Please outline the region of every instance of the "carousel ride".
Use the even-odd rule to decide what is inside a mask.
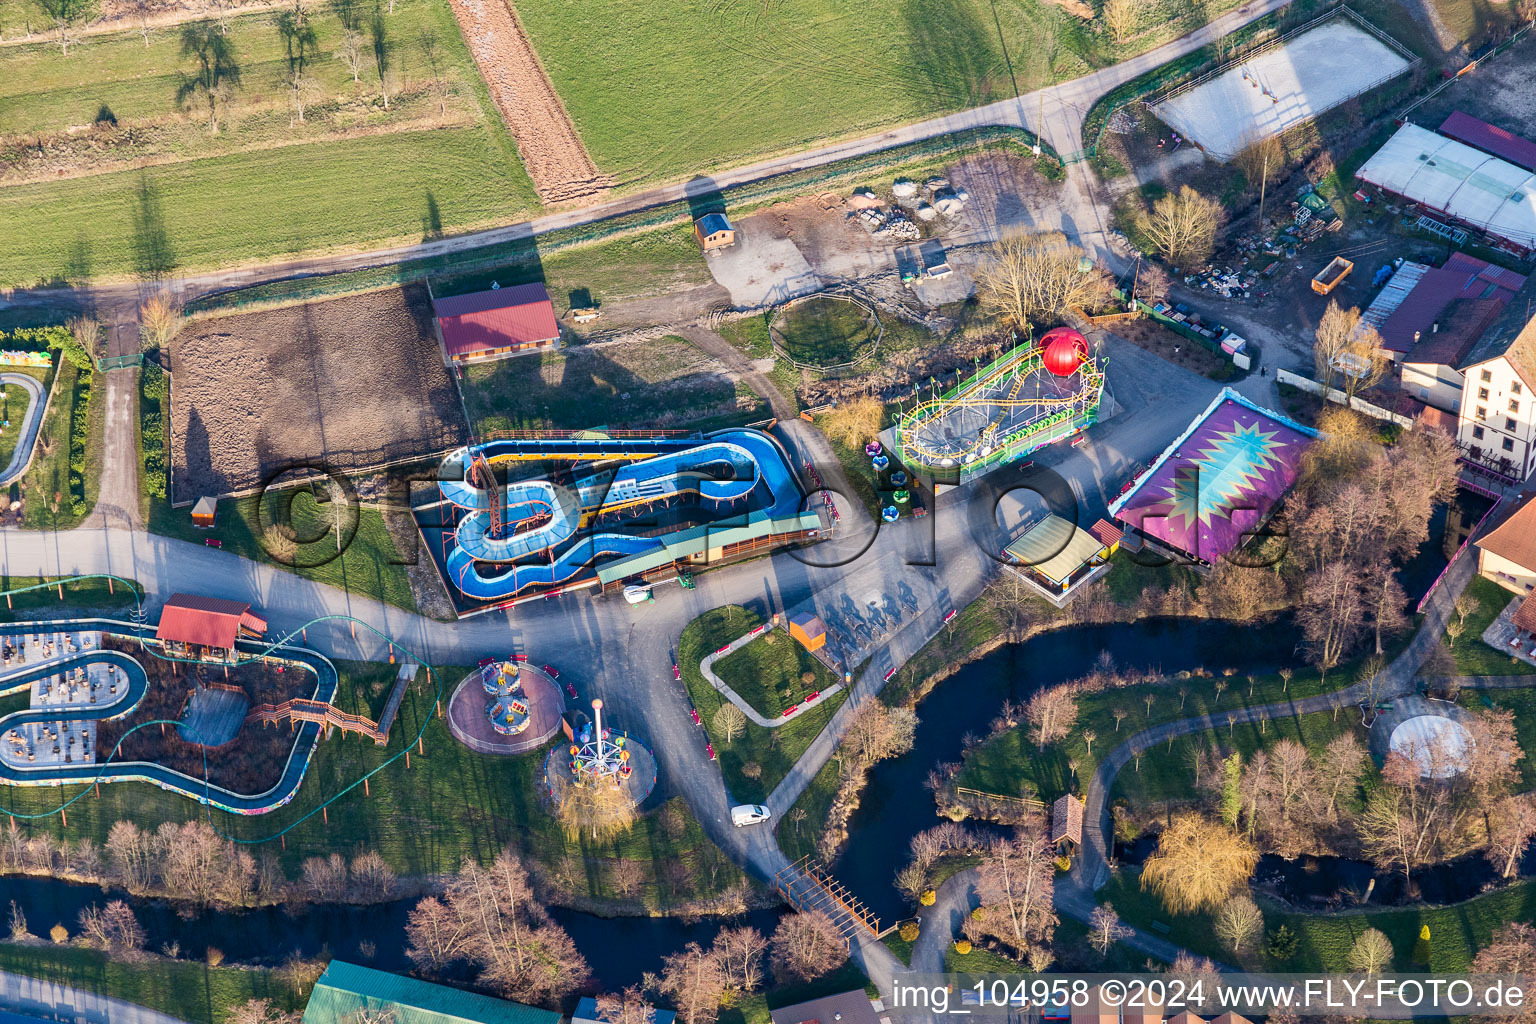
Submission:
[[[604,722],[602,699],[594,698],[591,703],[592,718],[574,723],[569,744],[553,748],[545,763],[545,781],[552,804],[590,819],[585,823],[600,831],[611,821],[629,820],[635,810],[650,794],[656,784],[656,763],[653,755],[644,745],[626,733],[617,733]]]
[[[1045,445],[1068,438],[1095,422],[1105,382],[1103,360],[1082,334],[1070,328],[1058,326],[1037,341],[1016,346],[945,393],[924,401],[900,416],[896,433],[903,462],[935,471],[958,470],[967,475],[1018,459]]]

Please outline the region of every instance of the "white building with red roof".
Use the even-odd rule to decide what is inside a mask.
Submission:
[[[446,362],[450,365],[488,361],[554,346],[559,341],[559,329],[553,306],[544,285],[538,281],[526,284],[434,299],[435,329]]]

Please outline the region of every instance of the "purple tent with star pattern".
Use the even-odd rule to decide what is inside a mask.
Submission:
[[[1256,404],[1227,387],[1125,492],[1110,505],[1111,515],[1162,545],[1211,564],[1244,542],[1263,525],[1275,506],[1296,480],[1301,457],[1315,438],[1317,432]]]

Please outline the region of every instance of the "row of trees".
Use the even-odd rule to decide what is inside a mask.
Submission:
[[[289,880],[274,852],[268,849],[256,858],[248,848],[224,838],[203,820],[162,824],[153,831],[126,820],[113,823],[103,846],[86,836],[73,843],[56,839],[49,831],[28,829],[13,822],[0,830],[0,871],[67,876],[119,887],[136,896],[155,896],[198,907],[236,907],[268,904],[284,900],[382,902],[398,894],[397,875],[377,852],[364,850],[349,859],[338,853],[304,860],[298,880]]]

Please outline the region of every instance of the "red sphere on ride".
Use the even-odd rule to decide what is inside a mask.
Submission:
[[[1080,332],[1068,327],[1058,327],[1047,332],[1041,337],[1039,345],[1042,361],[1046,369],[1056,376],[1070,376],[1088,359],[1090,350],[1088,341]]]

